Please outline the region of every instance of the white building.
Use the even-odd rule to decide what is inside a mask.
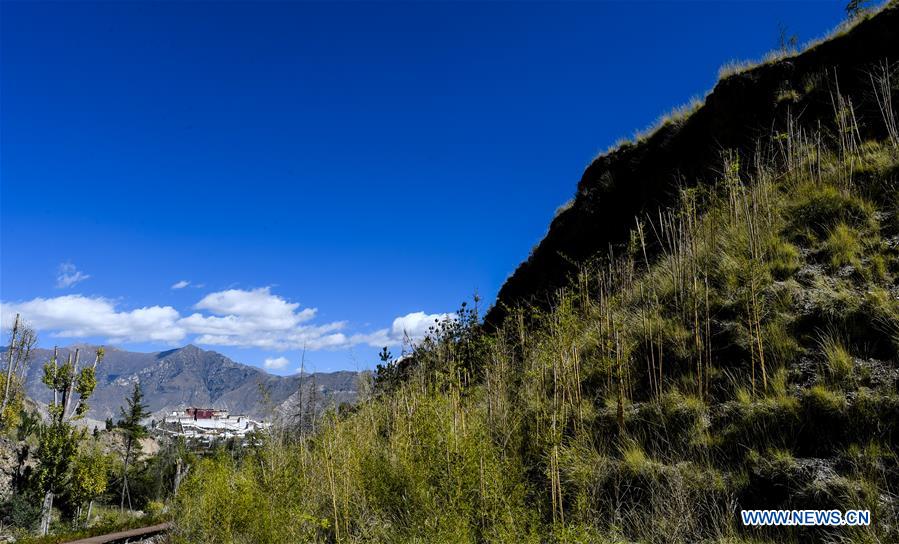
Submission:
[[[218,439],[244,438],[247,434],[268,429],[272,424],[251,419],[244,415],[232,415],[223,410],[195,408],[189,408],[182,412],[173,412],[165,417],[162,422],[157,425],[156,430],[165,435],[182,437],[208,443]]]

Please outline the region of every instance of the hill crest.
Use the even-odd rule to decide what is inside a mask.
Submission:
[[[797,55],[767,63],[721,78],[702,104],[663,123],[655,132],[636,142],[629,142],[593,160],[579,180],[574,200],[555,215],[544,238],[503,284],[485,321],[494,327],[501,324],[509,309],[526,302],[545,307],[551,297],[545,296],[568,284],[582,263],[625,244],[636,217],[652,217],[675,203],[680,187],[713,183],[719,176],[722,150],[733,150],[751,164],[761,141],[787,129],[787,124],[795,121],[808,128],[834,125],[832,97],[835,92],[859,99],[853,105],[858,116],[863,139],[885,137],[880,111],[871,94],[870,69],[885,59],[899,59],[899,4],[893,3],[852,28]]]

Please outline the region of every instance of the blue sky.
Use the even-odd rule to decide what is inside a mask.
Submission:
[[[780,25],[803,42],[822,36],[842,20],[844,2],[536,3],[161,3],[3,2],[0,10],[0,288],[5,327],[12,311],[22,311],[39,329],[43,345],[107,341],[132,350],[158,350],[191,342],[281,373],[294,372],[305,344],[307,364],[316,370],[371,368],[379,344],[397,342],[404,329],[416,335],[435,316],[452,311],[476,290],[489,304],[505,279],[543,235],[556,208],[572,196],[584,167],[596,154],[715,85],[718,67],[730,60],[759,58],[777,45]]]

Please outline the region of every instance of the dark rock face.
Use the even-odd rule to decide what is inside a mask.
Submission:
[[[637,217],[654,216],[659,209],[672,204],[680,187],[711,182],[720,177],[715,171],[721,164],[721,154],[725,149],[739,152],[743,166],[751,164],[761,142],[784,129],[789,116],[805,128],[833,127],[834,111],[831,95],[837,91],[851,98],[863,137],[884,137],[885,131],[869,78],[870,69],[885,59],[899,62],[899,6],[895,4],[841,36],[832,39],[797,56],[762,66],[722,79],[697,111],[684,121],[667,124],[643,142],[625,145],[593,161],[583,174],[572,206],[553,219],[547,234],[528,259],[522,263],[501,288],[496,303],[485,318],[490,326],[499,326],[510,308],[523,302],[544,306],[550,294],[566,285],[581,263],[624,243]]]
[[[189,345],[182,348],[156,353],[139,353],[107,348],[104,360],[97,368],[97,388],[90,402],[89,418],[102,421],[108,417],[118,418],[119,411],[135,382],[140,381],[150,411],[157,414],[193,406],[217,408],[256,417],[266,417],[301,388],[315,383],[320,404],[352,402],[356,399],[357,373],[347,371],[287,376],[271,375],[258,368],[237,363],[218,353]],[[40,349],[35,351],[26,381],[27,394],[33,399],[46,404],[52,399],[48,390],[41,382],[43,364],[52,358],[52,350]],[[80,346],[82,362],[93,363],[96,346]],[[76,347],[68,347],[58,350],[62,362]],[[264,400],[261,387],[267,392],[268,400]]]

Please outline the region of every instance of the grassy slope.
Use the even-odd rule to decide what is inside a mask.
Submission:
[[[871,96],[870,69],[885,59],[899,59],[899,41],[895,37],[899,22],[899,3],[895,0],[874,15],[856,20],[857,24],[843,26],[826,40],[795,56],[780,52],[767,62],[722,78],[702,102],[696,101],[662,118],[649,132],[594,159],[581,176],[574,199],[559,209],[545,236],[501,287],[495,304],[486,315],[487,324],[500,324],[510,308],[523,302],[541,304],[586,260],[626,241],[635,216],[653,214],[672,205],[680,185],[704,186],[716,180],[720,150],[731,149],[748,158],[753,155],[759,137],[769,135],[772,130],[784,131],[791,111],[805,127],[829,126],[834,122],[831,97],[837,88],[851,97],[863,139],[878,139],[884,137],[879,108]]]
[[[225,456],[202,460],[182,487],[177,506],[178,537],[187,542],[621,542],[788,542],[792,541],[899,542],[899,210],[899,140],[861,141],[848,104],[835,97],[836,128],[820,133],[772,133],[751,165],[732,152],[721,155],[718,183],[683,191],[678,205],[659,216],[641,219],[624,254],[587,266],[568,288],[559,292],[551,310],[521,309],[505,321],[505,327],[488,336],[469,326],[453,327],[418,349],[406,379],[368,398],[351,414],[335,415],[312,436],[277,436],[240,460]],[[739,525],[739,508],[855,508],[872,510],[875,524],[867,528],[749,530]]]

